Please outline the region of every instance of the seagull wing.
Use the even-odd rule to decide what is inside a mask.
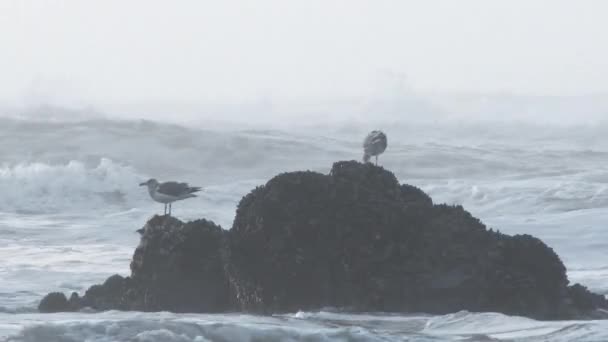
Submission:
[[[386,135],[382,132],[378,132],[372,139],[372,144],[375,145],[379,146],[383,149],[385,149],[387,145],[387,139]]]
[[[166,182],[159,184],[157,192],[162,194],[177,197],[193,192],[188,183],[170,182]]]

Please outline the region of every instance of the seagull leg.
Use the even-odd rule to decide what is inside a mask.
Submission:
[[[167,213],[167,205],[165,202],[164,207],[164,215],[168,214]]]
[[[169,203],[169,215],[171,216],[172,203]]]
[[[378,165],[378,157],[376,154],[375,158],[376,166]]]

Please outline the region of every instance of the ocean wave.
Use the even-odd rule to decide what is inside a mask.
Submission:
[[[122,165],[128,165],[139,172],[151,175],[159,179],[180,179],[208,184],[233,182],[239,180],[254,178],[268,178],[280,172],[304,169],[316,169],[327,170],[334,161],[342,159],[360,159],[360,141],[354,143],[344,139],[276,130],[254,130],[212,129],[202,126],[183,126],[147,121],[96,120],[56,123],[51,122],[19,121],[0,118],[0,126],[4,125],[3,142],[0,151],[4,163],[11,165],[43,163],[54,165],[77,161],[89,166],[105,158]]]
[[[580,340],[591,341],[604,341],[606,337],[605,323],[593,321],[538,321],[526,318],[495,313],[474,313],[462,311],[453,314],[431,317],[422,333],[438,337],[460,336],[473,338],[473,340],[490,341],[574,341]]]
[[[0,170],[0,190],[8,189],[12,193],[4,200],[5,208],[22,212],[51,211],[61,207],[70,208],[67,203],[70,196],[55,196],[65,188],[75,194],[73,199],[86,201],[94,205],[123,204],[127,207],[142,192],[133,190],[134,183],[142,180],[144,173],[163,180],[177,179],[196,183],[201,186],[232,183],[250,179],[265,180],[280,172],[306,169],[326,172],[336,160],[361,159],[360,137],[347,133],[331,133],[331,129],[315,131],[239,130],[208,129],[201,127],[189,127],[146,121],[94,120],[62,123],[11,120],[0,118],[0,123],[8,127],[0,149],[5,165]],[[437,203],[461,204],[483,217],[497,213],[530,215],[541,212],[561,212],[608,207],[608,171],[600,167],[608,154],[600,151],[577,151],[543,148],[526,149],[509,147],[500,143],[463,145],[457,142],[424,143],[424,133],[417,144],[396,130],[389,136],[390,146],[380,162],[394,172],[402,182],[415,184],[428,192]],[[77,183],[83,176],[89,177],[92,186],[75,191],[65,178],[72,178]],[[103,179],[103,172],[121,173],[125,180]],[[39,181],[24,178],[40,175]],[[25,200],[23,194],[31,194],[33,198]],[[46,175],[59,175],[59,181]]]
[[[110,317],[113,313],[105,313],[100,315],[80,313],[80,318],[33,324],[23,327],[20,331],[11,333],[6,338],[6,342],[22,342],[45,341],[70,342],[83,341],[97,342],[116,341],[167,342],[201,342],[212,341],[216,342],[263,341],[267,342],[298,341],[390,341],[390,336],[355,326],[335,326],[301,322],[288,322],[274,318],[242,315],[200,315],[200,318],[195,315],[175,315],[169,314],[151,315],[131,314],[131,316],[142,316],[138,318],[117,319]]]
[[[133,168],[116,163],[109,159],[102,158],[97,165],[89,166],[79,161],[70,161],[64,164],[28,163],[0,167],[0,193],[4,194],[0,198],[0,204],[3,211],[13,211],[25,213],[45,213],[59,211],[72,211],[76,212],[85,208],[89,209],[110,206],[127,207],[133,205],[142,199],[144,195],[138,185],[145,177],[135,172]]]
[[[215,341],[219,342],[292,341],[416,341],[424,342],[449,341],[580,341],[596,342],[607,341],[607,321],[567,321],[547,322],[499,314],[462,312],[442,316],[386,314],[380,313],[357,314],[314,312],[274,316],[257,316],[241,314],[197,314],[145,313],[108,311],[101,313],[28,314],[8,315],[0,314],[0,339],[9,342],[55,341],[62,342],[88,341],[93,342],[119,341],[174,342],[190,342]]]
[[[531,216],[540,213],[553,213],[602,208],[608,208],[608,186],[601,182],[590,181],[584,170],[578,175],[548,177],[541,180],[516,180],[499,177],[492,179],[472,179],[420,180],[420,186],[438,203],[444,202],[450,204],[461,204],[470,210],[482,215],[510,214],[527,215]]]
[[[39,311],[38,310],[37,307],[33,306],[28,306],[10,307],[0,306],[0,313],[15,314],[31,313],[35,313]]]

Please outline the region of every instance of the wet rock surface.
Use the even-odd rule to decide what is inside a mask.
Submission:
[[[605,296],[593,294],[580,284],[569,286],[564,265],[554,251],[537,238],[527,235],[508,236],[488,229],[460,206],[434,205],[430,197],[414,186],[399,183],[392,173],[376,166],[354,162],[336,162],[329,175],[312,172],[296,172],[281,174],[246,195],[239,204],[232,229],[226,230],[205,219],[186,223],[169,216],[154,216],[140,231],[142,237],[133,257],[130,277],[112,276],[103,285],[94,285],[81,297],[74,293],[68,301],[63,294],[52,293],[43,299],[39,308],[41,312],[71,311],[83,308],[153,311],[200,312],[242,311],[260,313],[287,312],[333,307],[348,308],[355,311],[400,311],[446,313],[462,310],[499,312],[542,319],[594,318],[603,317],[599,309],[608,307]]]

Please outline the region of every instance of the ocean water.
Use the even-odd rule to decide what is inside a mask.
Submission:
[[[146,189],[137,185],[151,177],[186,181],[205,188],[199,197],[174,204],[173,214],[183,220],[205,217],[227,228],[231,226],[236,205],[241,197],[279,172],[307,169],[327,173],[335,160],[361,159],[361,139],[370,129],[381,128],[389,135],[389,147],[379,163],[395,173],[400,181],[421,187],[438,203],[461,204],[490,227],[509,234],[528,233],[539,237],[556,250],[566,264],[571,281],[581,283],[602,294],[608,293],[608,166],[608,138],[605,126],[549,127],[514,124],[428,124],[408,125],[389,123],[375,128],[353,123],[274,129],[247,129],[197,126],[189,127],[145,121],[90,120],[75,122],[49,122],[0,118],[0,341],[608,341],[608,321],[545,322],[493,313],[459,312],[442,316],[376,313],[352,314],[329,308],[318,312],[297,312],[267,317],[237,314],[216,315],[124,312],[37,314],[37,303],[48,291],[81,292],[115,273],[128,275],[131,256],[140,239],[136,232],[151,215],[162,212],[162,205],[150,201]]]

